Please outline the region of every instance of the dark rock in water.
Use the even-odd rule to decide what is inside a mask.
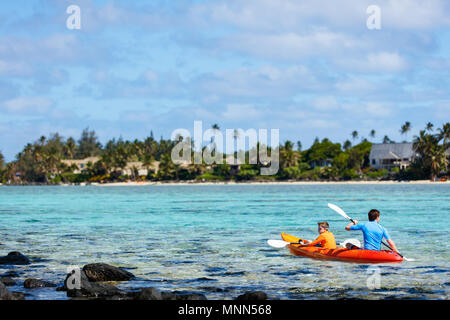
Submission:
[[[79,273],[68,274],[65,280],[63,289],[59,289],[59,291],[67,291],[67,297],[93,297],[97,298],[104,297],[111,297],[117,295],[121,295],[122,293],[118,288],[112,285],[108,284],[93,282],[89,281],[88,277],[83,270],[80,270]]]
[[[91,282],[117,281],[126,281],[130,280],[134,278],[133,274],[120,268],[112,266],[107,264],[101,263],[95,263],[93,264],[89,264],[83,267],[83,270],[88,278]]]
[[[162,296],[162,300],[177,300],[177,296],[174,294],[170,292],[162,292],[161,295]]]
[[[145,288],[143,289],[135,295],[135,299],[138,300],[163,300],[162,295],[160,291],[152,287],[148,288]]]
[[[14,292],[10,292],[2,282],[0,282],[0,300],[25,300],[24,296],[22,293]]]
[[[178,301],[179,300],[207,300],[206,296],[205,296],[202,294],[179,294],[181,295],[176,295]]]
[[[11,293],[13,297],[12,301],[13,300],[26,300],[25,297],[25,295],[23,293],[19,292],[11,292]]]
[[[208,300],[205,296],[201,294],[186,294],[175,291],[176,292],[162,292],[152,287],[148,287],[150,288],[145,288],[138,292],[133,293],[129,293],[128,296],[133,298],[135,300]]]
[[[24,282],[24,287],[28,289],[40,288],[47,287],[56,287],[56,285],[50,282],[44,281],[43,280],[30,278],[31,279],[26,279]]]
[[[3,283],[0,282],[0,299],[1,299],[9,293],[8,289],[6,287]]]
[[[28,258],[19,252],[11,252],[6,255],[8,256],[0,257],[0,264],[3,265],[27,265],[31,263],[29,258]]]
[[[128,296],[130,295],[124,294],[118,294],[120,295],[116,295],[109,297],[105,298],[105,300],[132,300],[132,297]]]
[[[0,279],[0,283],[2,283],[6,286],[12,286],[16,284],[16,283],[12,278],[8,277],[1,277]]]
[[[262,291],[250,291],[252,292],[247,292],[237,297],[236,300],[267,300],[268,298],[266,293]]]
[[[0,275],[0,278],[12,278],[19,277],[20,275],[19,273],[13,270],[9,270],[11,271],[8,271]]]
[[[213,287],[200,287],[198,288],[204,291],[213,292],[225,292],[225,290],[221,288]]]

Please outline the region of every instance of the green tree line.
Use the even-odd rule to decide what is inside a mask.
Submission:
[[[353,141],[347,140],[342,144],[333,142],[327,138],[321,140],[317,138],[309,149],[303,150],[301,141],[286,141],[277,147],[280,155],[279,170],[275,176],[260,176],[261,164],[242,164],[238,170],[225,163],[209,165],[192,163],[184,165],[174,163],[171,159],[171,150],[180,141],[193,145],[193,141],[179,137],[178,141],[166,140],[162,138],[156,140],[152,133],[145,139],[132,141],[120,139],[111,139],[102,146],[94,130],[84,129],[78,141],[70,137],[65,139],[57,133],[40,137],[37,141],[28,144],[17,155],[15,161],[7,162],[0,151],[0,182],[13,184],[40,183],[49,184],[53,183],[106,182],[133,180],[164,181],[196,180],[205,181],[229,181],[305,180],[309,181],[326,180],[330,181],[351,180],[408,179],[435,179],[449,174],[449,158],[446,152],[450,147],[450,122],[435,130],[433,124],[428,123],[425,129],[413,138],[413,147],[417,155],[413,163],[405,170],[393,169],[389,171],[385,169],[376,170],[370,166],[369,156],[373,143],[364,137],[360,139],[357,131],[351,132],[350,136]],[[71,159],[83,159],[96,156],[98,161],[88,163],[81,173],[73,173],[78,168],[73,165],[69,166],[62,160]],[[123,170],[130,162],[140,162],[149,174],[140,177],[137,168],[133,168],[131,175],[123,175]],[[406,136],[411,129],[411,122],[404,122],[399,131]],[[216,146],[214,139],[209,146],[214,155]],[[384,136],[383,143],[395,143],[389,137]],[[371,129],[369,136],[374,139],[377,131]],[[245,151],[247,161],[254,150]],[[221,130],[216,123],[212,129]],[[233,138],[238,139],[237,130]],[[190,157],[195,158],[195,151]],[[159,170],[155,170],[157,162]]]

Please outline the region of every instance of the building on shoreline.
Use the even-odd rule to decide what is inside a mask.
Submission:
[[[83,172],[87,168],[89,163],[94,164],[100,160],[100,158],[98,157],[87,157],[89,158],[82,159],[76,160],[78,159],[73,159],[61,160],[63,161],[60,161],[69,167],[77,168],[73,170],[74,175],[75,174],[79,174]]]
[[[416,156],[412,143],[390,143],[386,144],[373,144],[369,157],[371,166],[376,169],[386,169],[399,168],[402,170],[406,169],[409,166]]]
[[[80,174],[84,172],[88,168],[89,164],[93,165],[101,159],[98,157],[90,157],[78,160],[70,159],[63,160],[61,161],[69,167],[74,168],[73,173],[76,174]],[[138,162],[128,162],[125,167],[121,171],[121,175],[136,176],[146,176],[148,173],[148,168],[144,166],[142,162],[136,161]],[[150,167],[157,172],[159,167],[159,161],[154,161]]]

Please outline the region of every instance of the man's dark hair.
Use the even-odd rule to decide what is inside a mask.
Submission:
[[[376,219],[380,216],[380,212],[378,210],[374,209],[373,209],[369,211],[368,216],[369,221],[375,221],[375,219]]]

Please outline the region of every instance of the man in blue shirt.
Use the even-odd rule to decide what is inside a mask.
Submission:
[[[364,249],[370,250],[374,250],[381,251],[381,243],[384,237],[388,243],[395,252],[398,252],[394,242],[391,240],[389,235],[386,229],[379,224],[380,214],[379,210],[371,209],[368,214],[369,222],[362,224],[358,224],[358,220],[355,220],[344,228],[348,231],[355,230],[360,230],[363,232],[364,242]]]

